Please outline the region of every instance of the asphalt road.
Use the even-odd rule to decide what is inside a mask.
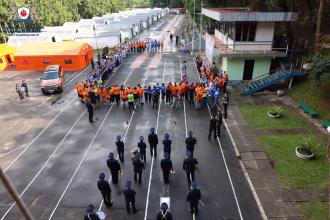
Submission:
[[[202,193],[202,201],[197,219],[217,220],[224,219],[261,219],[256,203],[245,179],[227,132],[223,128],[220,141],[207,139],[210,114],[207,108],[198,110],[186,103],[174,111],[162,101],[157,109],[153,109],[149,103],[139,107],[133,112],[118,106],[104,106],[95,112],[96,123],[89,124],[86,108],[79,100],[73,89],[73,83],[83,80],[89,70],[87,69],[79,75],[73,75],[67,89],[55,103],[48,101],[40,104],[51,113],[40,114],[48,119],[49,124],[32,130],[29,134],[16,137],[16,142],[23,146],[14,152],[0,158],[0,163],[14,184],[36,219],[82,219],[87,205],[92,204],[98,209],[102,209],[107,215],[107,219],[154,219],[159,207],[160,196],[170,197],[171,202],[170,207],[175,219],[185,220],[192,219],[185,197],[189,188],[182,166],[185,155],[185,137],[188,130],[192,130],[198,142],[194,155],[199,161],[199,170],[196,174],[196,181]],[[179,67],[183,59],[188,61],[188,81],[199,81],[192,57],[186,54],[181,54],[166,40],[166,53],[132,54],[110,79],[109,84],[123,84],[133,86],[139,83],[147,85],[164,82],[179,82],[181,78]],[[172,176],[170,184],[166,186],[162,180],[160,161],[163,157],[163,144],[158,144],[158,157],[152,160],[147,148],[147,161],[141,185],[133,183],[133,168],[130,158],[130,150],[137,145],[139,136],[147,137],[150,127],[156,128],[161,143],[165,133],[169,133],[173,143],[171,158],[176,172]],[[97,188],[98,174],[103,171],[108,179],[110,174],[106,164],[107,154],[114,151],[116,156],[115,137],[119,134],[125,139],[125,161],[122,165],[123,172],[119,186],[111,184],[114,205],[109,209],[102,206],[102,198]],[[121,193],[126,180],[131,180],[137,193],[136,201],[139,212],[135,214],[126,214],[124,199]],[[18,211],[4,190],[0,187],[0,218],[9,219],[18,219]],[[171,17],[156,27],[159,36],[168,38],[168,30],[177,23],[178,17]],[[139,38],[153,37],[152,30],[143,34]]]

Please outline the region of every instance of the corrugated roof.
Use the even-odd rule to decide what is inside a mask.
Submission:
[[[227,21],[231,22],[238,21],[258,21],[265,22],[296,21],[298,18],[298,13],[294,12],[263,12],[251,11],[245,8],[236,8],[238,9],[232,8],[202,8],[202,14],[215,20],[220,21]]]
[[[91,46],[84,42],[65,41],[63,42],[54,42],[48,43],[50,42],[38,43],[28,43],[22,44],[22,45],[17,51],[15,54],[15,57],[20,56],[38,56],[49,55],[53,56],[60,55],[78,55],[82,52],[81,51],[89,47],[92,49]]]

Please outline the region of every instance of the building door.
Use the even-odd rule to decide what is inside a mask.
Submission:
[[[250,80],[252,79],[254,66],[255,61],[253,60],[245,60],[243,75],[243,80]]]

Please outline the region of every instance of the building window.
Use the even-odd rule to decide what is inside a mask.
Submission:
[[[3,59],[1,57],[0,59],[0,64],[4,63],[3,62]]]
[[[64,60],[65,64],[72,64],[72,59],[66,59]]]
[[[257,23],[255,22],[238,22],[236,23],[235,34],[235,41],[255,41],[255,37],[256,33]]]

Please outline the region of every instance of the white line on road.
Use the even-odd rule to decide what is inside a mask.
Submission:
[[[187,125],[187,119],[186,114],[185,101],[183,97],[182,103],[183,101],[184,113],[185,129],[186,138],[188,136]],[[183,80],[183,75],[181,67],[182,63],[181,62],[181,57],[179,57],[179,61],[180,65],[179,69],[181,74],[181,80]]]
[[[241,220],[243,220],[243,218],[241,210],[236,193],[231,177],[230,171],[229,171],[225,156],[223,150],[219,137],[217,137],[217,141],[219,146],[224,163],[226,169],[227,175],[229,179],[232,190],[235,200],[239,215]],[[200,83],[201,81],[201,80],[198,72],[196,67],[195,66],[196,73],[198,77],[199,81]],[[211,118],[212,116],[210,109],[208,104],[208,109],[210,116]]]
[[[132,113],[129,121],[128,126],[126,130],[125,134],[123,138],[123,141],[124,143],[129,130],[131,122],[135,113],[135,108]],[[149,73],[149,69],[148,68],[146,76],[143,81],[142,88],[143,88],[147,77]],[[102,208],[104,201],[105,200],[102,200],[98,210],[100,211]],[[110,184],[112,177],[111,175],[108,181]],[[116,158],[118,161],[119,156],[118,154]],[[126,81],[126,79],[124,84],[125,86]]]
[[[253,195],[263,219],[266,220],[268,220],[268,218],[263,207],[259,198],[257,194],[254,186],[247,171],[243,162],[239,159],[239,162],[243,172],[246,178]],[[236,143],[226,122],[226,120],[224,120],[224,122],[226,129],[227,130],[231,141],[234,147],[235,152],[237,157],[240,157],[239,151],[238,151]],[[200,83],[201,81],[197,69],[195,66],[197,76],[198,76]]]
[[[147,194],[146,203],[145,211],[144,220],[147,220],[148,210],[149,200],[151,184],[153,170],[154,158],[153,156],[151,162],[150,174],[149,178]],[[155,131],[157,135],[158,132],[159,118],[160,115],[161,101],[162,103],[160,95],[159,98],[159,102],[157,118]],[[164,82],[164,77],[166,65],[166,58],[164,62],[164,67],[162,77]]]
[[[24,145],[19,147],[18,147],[14,149],[0,155],[0,159],[1,158],[13,152],[15,152],[15,151],[24,147]]]
[[[79,169],[92,146],[99,132],[103,126],[103,125],[107,118],[113,107],[113,105],[111,105],[111,106],[102,122],[100,126],[97,130],[90,144],[85,152],[76,169],[70,179],[68,183],[60,197],[58,201],[49,218],[49,219],[53,219],[52,218],[57,208],[65,194],[74,178]]]
[[[57,208],[64,196],[69,187],[73,180],[75,176],[82,164],[82,163],[87,155],[87,154],[91,148],[100,130],[103,126],[104,123],[107,118],[113,107],[113,105],[112,104],[101,124],[94,136],[90,144],[85,152],[85,153],[79,163],[78,166],[74,172],[66,187],[61,195],[49,218],[50,219],[52,218]],[[127,75],[127,76],[124,82],[124,86],[125,85],[130,75],[132,74],[133,70]],[[134,111],[133,110],[132,116],[134,115]]]
[[[42,130],[24,149],[15,159],[11,161],[11,162],[4,170],[5,173],[25,152],[44,132],[62,113],[69,107],[74,100],[73,98],[56,116],[45,126]]]
[[[87,68],[86,68],[83,70],[78,74],[70,80],[68,81],[67,82],[64,86],[64,88],[68,86],[72,81],[83,73],[90,68],[89,67],[88,65]]]
[[[64,137],[59,144],[55,149],[53,152],[44,163],[42,167],[41,167],[37,173],[29,183],[24,189],[19,196],[21,198],[23,195],[31,185],[44,169],[50,160],[55,154],[57,151],[62,145],[68,136],[71,132],[72,130],[81,119],[86,112],[88,110],[85,110],[76,121],[65,136]],[[5,213],[2,217],[1,220],[3,220],[13,207],[16,204],[15,201]]]

